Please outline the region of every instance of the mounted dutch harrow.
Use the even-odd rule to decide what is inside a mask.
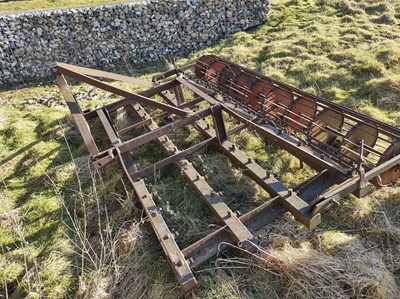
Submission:
[[[216,255],[231,243],[251,252],[256,251],[258,239],[253,233],[288,211],[299,221],[310,229],[321,223],[321,212],[333,203],[350,194],[360,197],[383,185],[394,183],[400,176],[400,130],[347,108],[322,99],[266,77],[228,61],[212,55],[204,55],[193,65],[197,80],[188,79],[180,69],[171,70],[153,78],[152,82],[106,72],[59,63],[51,64],[51,70],[73,116],[92,159],[94,168],[99,169],[115,160],[119,161],[137,196],[151,224],[183,291],[188,292],[197,285],[192,269]],[[186,248],[179,248],[160,211],[142,179],[172,162],[179,169],[212,212],[219,224],[219,229]],[[263,189],[270,194],[272,198],[239,218],[226,204],[222,195],[214,191],[186,157],[204,147],[213,145]],[[229,138],[245,128],[251,128],[268,141],[287,151],[319,172],[293,189],[288,188],[273,175],[243,153]],[[65,77],[84,82],[123,98],[94,110],[83,111],[73,95]],[[168,157],[139,170],[131,154],[132,150],[153,140],[157,141]],[[174,131],[191,124],[204,136],[204,140],[184,150],[179,150],[170,136]],[[121,109],[133,110],[139,121],[124,128],[117,129],[110,115]],[[109,147],[101,152],[98,146],[101,140],[94,140],[88,121],[98,118],[107,133]],[[128,83],[148,88],[140,93],[130,92],[99,80],[94,77]],[[223,113],[233,117],[239,124],[227,131]],[[189,100],[185,99],[182,88],[187,89],[195,97]],[[128,133],[138,132],[145,127],[146,133],[127,138]],[[205,117],[211,117],[213,121],[212,127],[205,122]],[[165,119],[173,114],[176,120],[166,123]],[[159,95],[163,102],[151,98]],[[198,106],[205,101],[206,106]]]

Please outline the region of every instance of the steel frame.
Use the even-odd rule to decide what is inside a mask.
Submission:
[[[213,86],[201,85],[185,77],[182,70],[176,69],[155,76],[152,82],[96,70],[59,63],[54,63],[50,68],[71,112],[89,152],[95,169],[99,169],[116,160],[120,163],[142,206],[184,293],[191,291],[198,284],[191,270],[227,248],[229,244],[234,244],[249,252],[256,252],[258,237],[253,233],[289,211],[297,220],[309,228],[313,228],[321,222],[321,213],[331,204],[352,193],[361,196],[371,191],[372,181],[382,173],[399,165],[400,155],[395,156],[384,163],[366,171],[361,164],[354,168],[344,167],[291,136],[279,127],[273,126],[258,114],[239,104],[231,98],[221,96],[217,90],[212,90]],[[217,230],[184,249],[179,248],[160,211],[142,179],[152,174],[157,170],[172,163],[177,167],[212,212],[220,226]],[[215,191],[199,173],[186,157],[205,146],[213,146],[227,157],[262,188],[271,195],[271,199],[249,212],[239,217],[225,204],[223,196]],[[288,188],[227,139],[248,126],[272,143],[284,149],[320,173],[293,188]],[[82,111],[67,82],[65,76],[88,84],[123,97],[123,99],[90,111]],[[156,140],[168,157],[145,168],[138,170],[130,151],[134,148],[153,140]],[[192,125],[204,136],[205,140],[185,150],[179,150],[172,140],[167,136],[175,130],[186,125]],[[117,131],[108,114],[119,108],[130,106],[141,121]],[[88,121],[99,118],[107,134],[110,145],[109,149],[100,152],[91,133]],[[103,82],[93,77],[100,77],[146,87],[145,92],[133,93]],[[223,112],[241,123],[230,130],[226,130],[223,118]],[[148,132],[124,142],[120,136],[145,127]],[[169,124],[159,127],[158,121],[174,114],[177,119]],[[181,87],[186,88],[196,96],[194,100],[186,101]],[[194,109],[201,102],[209,102],[209,107],[201,109]],[[158,109],[162,112],[154,116],[150,116],[149,109]],[[202,118],[212,116],[213,126],[208,125]],[[156,94],[160,96],[167,104],[152,99]],[[389,126],[390,132],[398,134],[396,130]],[[161,84],[158,80],[165,80]]]

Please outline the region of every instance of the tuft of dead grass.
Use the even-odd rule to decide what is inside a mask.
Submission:
[[[368,91],[373,99],[376,100],[377,106],[382,109],[392,110],[396,110],[400,109],[400,76],[398,75],[396,76],[386,77],[374,79],[369,80],[366,84],[367,91]]]
[[[259,248],[261,256],[245,263],[256,269],[256,276],[261,275],[262,271],[274,274],[280,291],[279,298],[371,298],[398,298],[400,290],[392,273],[386,266],[380,255],[375,252],[370,252],[358,241],[351,241],[346,246],[340,245],[338,251],[315,249],[313,244],[307,241],[297,243],[289,238],[282,235],[274,235],[271,239],[267,249]],[[237,263],[233,258],[232,264]]]

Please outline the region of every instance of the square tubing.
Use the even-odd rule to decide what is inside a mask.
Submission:
[[[151,99],[145,96],[138,94],[133,93],[113,86],[93,78],[71,70],[70,66],[56,64],[54,70],[74,79],[79,80],[109,92],[119,95],[123,97],[128,101],[135,102],[139,102],[157,108],[161,109],[180,116],[187,116],[188,112],[176,107],[171,106]]]
[[[219,105],[213,105],[211,107],[215,130],[216,136],[219,143],[220,144],[224,143],[227,139],[227,134],[222,114],[221,106]]]
[[[177,153],[153,164],[138,171],[131,176],[133,180],[136,180],[150,175],[155,173],[156,171],[169,164],[178,161],[195,152],[202,148],[214,143],[216,140],[216,138],[210,138],[197,144],[185,150],[181,151]]]
[[[256,239],[239,220],[236,216],[223,201],[220,195],[213,190],[204,179],[186,159],[174,162],[175,164],[182,172],[192,185],[213,213],[222,224],[226,225],[237,245],[248,249],[252,249],[252,242],[256,242]],[[170,141],[168,137],[163,138],[159,138],[159,143],[168,154],[172,154],[178,150],[176,146]],[[132,107],[143,120],[149,117],[142,107],[138,103]],[[156,130],[158,126],[154,123],[153,123],[147,127],[151,130]]]
[[[133,180],[132,175],[137,171],[130,153],[122,153],[117,147],[116,151],[123,169],[131,184],[151,224],[160,244],[163,249],[170,264],[184,293],[186,293],[193,289],[198,284],[187,261],[175,241],[173,236],[158,209],[150,193],[145,185],[143,180]],[[121,141],[113,130],[106,130],[106,131],[110,140],[114,145],[120,143]],[[100,111],[100,118],[103,122],[107,122],[110,120],[104,117]],[[105,127],[111,127],[110,123]]]
[[[208,107],[190,116],[163,126],[137,137],[118,145],[119,150],[123,153],[129,151],[142,145],[158,138],[162,136],[170,133],[184,126],[195,122],[195,121],[210,115],[211,111]]]
[[[74,97],[68,84],[63,75],[55,72],[55,80],[64,98],[77,126],[80,133],[89,152],[93,156],[99,154],[99,151],[91,133],[89,126],[85,118],[82,113],[82,111],[79,105]]]
[[[178,81],[173,80],[163,84],[159,85],[138,93],[139,95],[150,98],[151,97],[163,91],[168,90],[180,83]],[[133,102],[128,99],[125,98],[120,100],[106,105],[101,108],[105,109],[110,113],[120,108],[128,105]],[[88,120],[98,117],[97,116],[95,111],[89,111],[84,114],[85,118]]]

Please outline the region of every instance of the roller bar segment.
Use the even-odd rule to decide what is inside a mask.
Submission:
[[[203,55],[198,61],[195,66],[195,70],[196,76],[200,79],[207,81],[205,77],[209,68],[213,63],[220,62],[225,64],[225,68],[221,69],[226,72],[230,69],[234,68],[238,68],[242,71],[252,75],[259,79],[263,81],[264,84],[270,84],[270,85],[295,94],[301,97],[307,97],[305,98],[315,99],[318,103],[322,103],[328,107],[337,108],[335,109],[344,112],[350,116],[353,116],[362,120],[366,122],[372,123],[376,123],[380,128],[397,137],[400,138],[400,130],[383,122],[367,116],[356,112],[347,107],[336,104],[306,92],[297,88],[281,82],[275,80],[271,78],[257,73],[247,68],[240,66],[225,59],[218,57],[214,55]],[[223,80],[218,80],[217,79],[218,83],[223,83]]]
[[[384,156],[387,148],[400,140],[400,130],[394,127],[356,112],[346,107],[335,104],[302,91],[290,86],[261,75],[214,55],[205,55],[198,60],[195,66],[195,75],[208,86],[225,96],[257,113],[260,118],[300,139],[306,140],[312,148],[329,156],[332,160],[345,167],[353,168],[353,164],[358,164],[358,160],[363,160],[365,167],[370,169],[378,165]],[[397,176],[393,176],[391,181],[395,180]],[[391,177],[386,176],[385,182]],[[362,149],[363,156],[359,157]],[[361,150],[362,139],[364,144]]]

